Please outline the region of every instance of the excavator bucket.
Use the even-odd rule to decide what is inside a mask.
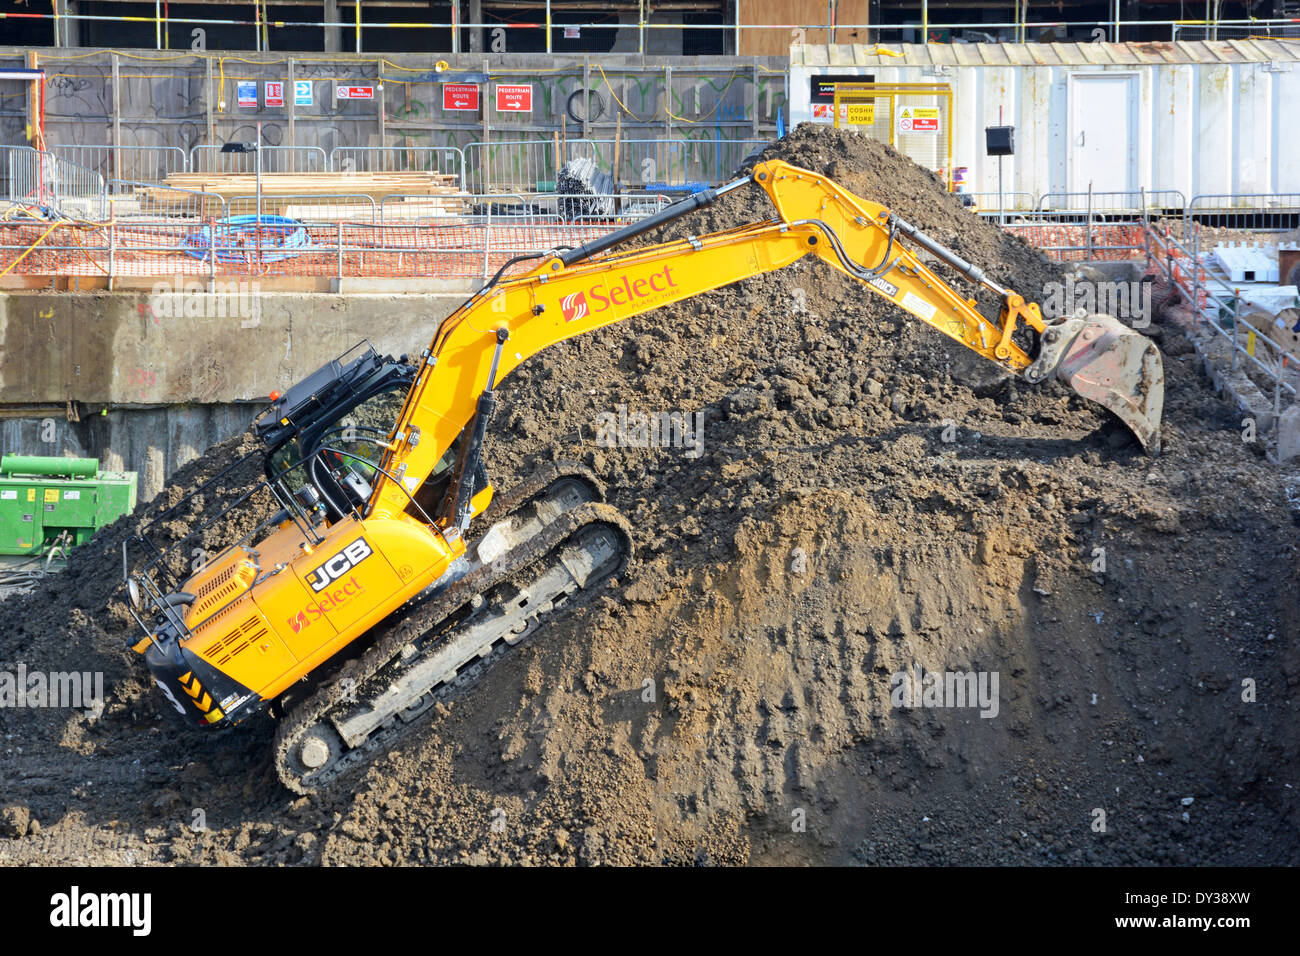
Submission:
[[[1152,340],[1126,326],[1111,316],[1096,314],[1063,321],[1048,328],[1044,335],[1044,345],[1052,343],[1059,362],[1056,367],[1056,377],[1068,384],[1079,394],[1108,408],[1130,429],[1150,455],[1158,454],[1160,449],[1160,429],[1164,395],[1164,375],[1161,354]]]

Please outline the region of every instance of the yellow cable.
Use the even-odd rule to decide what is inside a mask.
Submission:
[[[135,74],[123,73],[120,78],[124,80],[145,79],[175,79],[178,74]],[[47,79],[60,78],[83,78],[105,80],[109,78],[101,74],[60,73],[47,74]],[[0,94],[0,96],[9,95],[27,95],[23,94]]]
[[[152,61],[168,61],[194,57],[194,53],[184,53],[167,56],[149,56],[113,49],[111,50],[98,50],[81,54],[70,54],[46,53],[41,55],[42,61],[57,60],[72,60],[83,59],[108,53],[115,53],[124,58]],[[148,18],[151,22],[153,18]]]
[[[2,271],[0,271],[0,277],[7,275],[10,271],[48,237],[53,230],[63,223],[56,221],[29,247]]]
[[[689,120],[683,117],[678,116],[670,111],[667,104],[671,90],[665,90],[665,103],[664,110],[666,115],[681,122],[687,123],[693,125],[704,122],[717,111],[720,107],[722,99],[731,86],[739,76],[739,71],[736,71],[721,92],[717,94],[717,100],[713,109],[703,116],[695,120]]]
[[[610,92],[610,94],[620,108],[628,115],[638,122],[646,122],[634,114],[631,110],[626,107],[618,97],[599,63],[596,67],[600,72],[603,79]]]
[[[672,113],[668,108],[668,102],[671,91],[665,89],[664,104],[664,111],[667,116],[680,122],[695,125],[705,121],[719,109],[723,98],[730,87],[740,75],[740,71],[734,71],[731,78],[721,92],[717,94],[717,102],[712,110],[695,120],[690,120]],[[639,122],[647,122],[634,114],[619,99],[601,65],[596,63],[597,68],[611,96],[622,110],[635,120]]]

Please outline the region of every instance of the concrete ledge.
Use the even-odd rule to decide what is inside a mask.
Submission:
[[[150,290],[88,293],[17,292],[0,295],[0,403],[22,405],[76,402],[105,405],[220,404],[258,400],[297,381],[366,338],[382,353],[414,353],[427,346],[439,322],[464,301],[467,292],[450,288],[413,294],[395,292],[301,293],[265,292],[254,279],[217,294],[205,293],[198,278],[181,283],[178,291],[156,294]]]
[[[1205,373],[1217,391],[1225,396],[1246,416],[1255,418],[1257,432],[1260,436],[1272,430],[1277,423],[1272,397],[1264,393],[1247,375],[1239,363],[1236,369],[1232,368],[1232,344],[1225,338],[1197,323],[1193,314],[1182,305],[1166,310],[1166,317],[1181,329],[1193,346]]]
[[[205,291],[213,284],[217,290],[241,283],[255,283],[260,292],[267,294],[277,293],[457,295],[465,299],[482,285],[482,280],[475,278],[443,279],[432,277],[387,278],[308,276],[255,276],[219,275],[214,281],[208,275],[188,274],[179,277],[183,284],[201,286]],[[106,276],[24,275],[0,277],[0,293],[45,292],[153,292],[159,284],[176,284],[178,277],[176,273],[145,276],[117,276],[110,279]]]
[[[330,291],[341,294],[387,294],[422,295],[455,298],[459,305],[483,284],[480,280],[417,278],[385,278],[345,277],[330,280],[331,287]]]

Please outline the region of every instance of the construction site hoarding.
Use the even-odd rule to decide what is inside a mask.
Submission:
[[[1024,195],[1177,191],[1185,196],[1212,193],[1291,193],[1300,191],[1300,125],[1289,120],[1300,97],[1300,49],[1293,43],[1259,40],[1147,43],[794,45],[791,49],[789,88],[791,122],[835,123],[826,90],[852,81],[891,84],[944,83],[953,88],[953,165],[966,168],[966,189],[986,194],[998,191],[998,158],[986,155],[984,132],[990,126],[1015,126],[1016,153],[1003,158],[1003,190]],[[929,115],[910,118],[912,136],[932,135]]]

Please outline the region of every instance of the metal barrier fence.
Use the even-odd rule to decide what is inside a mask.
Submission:
[[[516,256],[578,245],[604,235],[626,223],[634,213],[610,217],[582,217],[569,222],[554,214],[501,215],[494,203],[486,203],[478,214],[450,217],[445,221],[397,222],[269,222],[251,215],[246,223],[214,217],[192,220],[134,218],[99,223],[22,221],[0,221],[0,274],[111,277],[195,276],[212,279],[236,277],[419,278],[485,280]],[[524,271],[534,265],[526,262],[514,267]]]
[[[624,192],[603,196],[538,194],[519,191],[378,196],[365,194],[262,196],[260,213],[296,219],[312,242],[273,265],[254,255],[257,267],[275,275],[484,277],[508,253],[547,251],[546,242],[573,245],[660,210],[671,200],[660,192]],[[34,274],[47,267],[57,273],[145,275],[159,257],[184,255],[168,237],[192,234],[230,216],[254,217],[258,210],[256,196],[226,200],[217,194],[125,180],[100,181],[96,173],[36,150],[10,149],[11,182],[32,204],[57,203],[60,214],[82,220],[111,218],[121,225],[105,233],[67,232],[62,225],[41,241],[10,229],[6,249],[14,258],[2,267]],[[1167,226],[1170,234],[1187,245],[1187,225],[1198,235],[1206,217],[1245,216],[1239,223],[1258,228],[1300,223],[1300,194],[1197,196],[1187,204],[1188,222],[1177,214],[1162,218],[1163,203],[1178,197],[1139,191],[1140,209],[1124,211],[1122,199],[1093,194],[1099,208],[1083,212],[1041,208],[1054,202],[1071,205],[1049,196],[1033,204],[1035,208],[1008,213],[1002,226],[1060,262],[1137,258],[1145,254],[1153,222]],[[335,272],[299,271],[293,263],[316,263],[322,243],[335,250]],[[1261,203],[1275,218],[1260,224],[1259,213],[1243,207],[1246,201]],[[202,273],[201,263],[185,262],[168,266],[172,271]],[[350,271],[364,260],[368,268],[394,268],[395,273]],[[593,141],[570,141],[579,149],[597,147]],[[73,237],[78,241],[59,245],[60,237]],[[29,219],[13,226],[41,225]]]
[[[554,189],[558,170],[569,160],[583,156],[594,157],[595,147],[591,141],[578,139],[562,140],[556,136],[549,139],[477,142],[467,144],[464,149],[466,188],[474,193],[508,192],[546,192]]]
[[[105,217],[105,180],[98,172],[46,152],[53,162],[53,205],[63,215],[75,218],[97,220]]]
[[[1288,20],[1261,21],[1246,25],[1202,24],[1172,24],[1172,41],[1195,41],[1216,40],[1300,38],[1300,20],[1290,19]]]
[[[610,174],[617,183],[634,183],[639,185],[660,184],[684,184],[690,180],[685,142],[681,140],[647,139],[624,139],[620,140],[590,140],[594,160],[601,171]]]
[[[448,146],[394,146],[390,147],[360,146],[336,147],[330,152],[328,169],[335,172],[404,172],[411,171],[434,172],[455,176],[458,188],[465,189],[465,155],[459,148]]]
[[[324,196],[313,194],[261,196],[260,204],[257,196],[244,196],[230,197],[227,201],[228,216],[278,216],[306,222],[321,223],[332,222],[375,223],[379,222],[378,207],[374,197],[363,193],[351,194],[335,194]]]
[[[521,193],[474,194],[461,193],[433,196],[422,194],[392,194],[382,197],[379,204],[380,222],[391,224],[443,219],[454,216],[472,216],[476,205],[492,203],[524,209],[526,205],[525,195]]]
[[[1161,210],[1183,210],[1187,204],[1186,196],[1179,190],[1131,190],[1124,191],[1049,192],[1041,195],[1035,208],[1044,211],[1106,215],[1115,214],[1144,213]]]
[[[1285,4],[1272,10],[1283,15],[1275,18],[1218,18],[1218,5],[1205,7],[1206,19],[1124,19],[1118,4],[1111,5],[1106,20],[1029,20],[1028,5],[1014,7],[1011,19],[931,22],[928,7],[923,5],[920,20],[900,24],[866,23],[792,24],[744,23],[740,5],[734,6],[734,18],[728,22],[684,23],[678,17],[667,22],[651,22],[658,15],[649,4],[640,4],[624,27],[636,34],[636,53],[647,53],[647,34],[664,31],[687,35],[693,31],[709,31],[730,37],[730,54],[743,54],[743,37],[775,36],[787,44],[793,29],[807,43],[835,43],[837,37],[869,36],[888,42],[939,43],[939,35],[970,42],[1027,42],[1033,31],[1065,31],[1066,38],[1085,43],[1096,38],[1092,31],[1102,28],[1104,39],[1114,42],[1134,39],[1135,30],[1171,29],[1173,39],[1224,39],[1282,34],[1270,31],[1295,27],[1298,20],[1284,16],[1289,11]],[[192,27],[223,29],[233,26],[254,27],[252,50],[283,49],[285,41],[278,29],[308,29],[334,31],[355,54],[363,53],[363,21],[344,17],[317,19],[245,21],[171,14],[166,4],[156,4],[153,17],[134,18],[154,24],[155,49],[165,50],[172,23],[187,32]],[[538,32],[545,53],[551,54],[558,30],[553,28],[548,10],[545,20],[466,22],[450,7],[450,18],[430,21],[366,21],[365,31],[413,31],[411,37],[427,36],[429,29],[449,33],[452,53],[461,53],[461,31],[500,31],[503,43],[507,34]],[[48,22],[53,47],[71,46],[79,22],[121,21],[120,15],[40,10],[18,14],[27,20]],[[596,31],[610,29],[610,22],[593,17],[596,22],[563,22],[564,29]],[[251,49],[238,43],[230,49]],[[595,5],[578,9],[601,10]],[[665,16],[674,17],[671,6]]]
[[[1193,224],[1191,249],[1168,231],[1152,228],[1146,228],[1146,255],[1148,266],[1156,266],[1160,274],[1191,307],[1197,321],[1230,344],[1232,355],[1230,371],[1242,366],[1249,372],[1253,371],[1272,387],[1274,418],[1280,413],[1283,395],[1289,395],[1293,402],[1300,393],[1300,365],[1288,350],[1242,315],[1242,302],[1234,295],[1225,295],[1229,286],[1210,277],[1201,262],[1199,225]]]
[[[303,146],[267,146],[255,147],[252,143],[247,151],[229,152],[221,145],[205,145],[196,145],[191,150],[189,160],[189,172],[255,174],[259,167],[263,173],[286,173],[323,172],[329,169],[328,157],[322,148]]]
[[[454,177],[457,188],[483,193],[504,190],[543,192],[552,190],[558,169],[569,159],[587,155],[620,183],[676,186],[690,183],[721,184],[756,150],[768,145],[768,140],[674,139],[564,140],[554,136],[548,140],[471,143],[465,150],[449,146],[351,146],[334,148],[328,155],[319,147],[264,146],[244,152],[226,152],[221,145],[197,145],[187,155],[178,147],[90,145],[58,145],[50,150],[57,156],[100,173],[104,179],[122,182],[163,182],[171,174],[188,172],[253,174],[258,170],[259,155],[263,173],[335,171],[378,172],[432,171]]]
[[[26,146],[3,147],[5,180],[5,196],[9,201],[29,203],[40,205],[47,202],[52,191],[53,164],[46,154]]]
[[[187,155],[180,147],[162,146],[118,146],[98,144],[94,145],[52,145],[49,150],[57,156],[97,172],[106,180],[153,181],[160,182],[173,173],[185,172],[188,167]]]
[[[1005,191],[1001,194],[996,191],[959,192],[958,195],[964,197],[971,197],[974,203],[973,211],[985,218],[998,218],[1010,214],[1018,215],[1031,212],[1037,208],[1037,200],[1033,192]]]
[[[652,188],[676,187],[691,183],[714,185],[727,181],[752,153],[770,143],[763,139],[726,140],[693,139],[561,139],[554,136],[550,139],[466,144],[464,155],[466,188],[472,192],[546,192],[554,189],[558,171],[567,161],[584,156],[593,159],[600,170],[612,176],[618,184],[632,184]]]
[[[519,193],[424,195],[391,195],[383,197],[379,204],[379,218],[381,223],[392,224],[492,215],[500,222],[511,218],[564,222],[603,221],[620,225],[635,221],[660,210],[673,201],[666,195],[655,193],[624,193],[615,194],[529,194]]]
[[[1188,201],[1179,190],[1138,190],[1134,191],[1042,194],[1030,207],[1000,212],[995,208],[979,208],[980,216],[997,220],[1010,232],[1018,234],[1053,257],[1064,260],[1129,258],[1141,251],[1135,226],[1157,223],[1185,244],[1190,243],[1194,227],[1214,228],[1219,241],[1240,241],[1244,234],[1279,234],[1300,229],[1300,193],[1232,193],[1195,195]],[[971,196],[996,198],[996,193],[966,193]],[[1016,205],[1023,206],[1025,193],[1017,196]]]
[[[1131,259],[1141,254],[1144,248],[1145,221],[1139,218],[1114,221],[1095,221],[1090,218],[1080,222],[1076,214],[1068,213],[1055,216],[1041,212],[1035,212],[1023,217],[1016,215],[1012,221],[1000,223],[1003,230],[1020,238],[1041,251],[1049,258],[1059,262],[1076,262]]]
[[[707,186],[725,183],[754,151],[769,145],[769,141],[759,139],[729,140],[683,139],[670,140],[656,139],[583,140],[592,144],[593,157],[601,170],[612,175],[617,183],[633,183],[652,188],[673,187],[696,183]]]
[[[111,180],[105,185],[107,211],[113,219],[174,217],[184,219],[226,216],[228,212],[227,202],[221,195],[148,182]]]
[[[1225,193],[1196,195],[1186,206],[1184,216],[1187,224],[1197,223],[1203,226],[1245,232],[1273,232],[1300,229],[1300,193]],[[1190,234],[1185,225],[1183,234],[1186,238]]]
[[[95,171],[61,158],[48,151],[40,151],[27,147],[5,147],[7,174],[7,199],[11,202],[41,207],[70,218],[99,219],[105,215],[104,179]]]

